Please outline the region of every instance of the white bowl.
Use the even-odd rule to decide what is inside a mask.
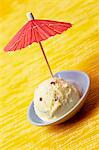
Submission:
[[[34,104],[33,100],[29,107],[28,112],[28,117],[30,121],[33,125],[40,126],[53,125],[61,123],[69,119],[75,115],[80,109],[83,105],[86,99],[87,94],[89,90],[90,85],[90,81],[89,77],[86,73],[79,71],[62,71],[57,73],[53,76],[60,78],[64,78],[63,79],[68,81],[71,82],[71,83],[76,85],[80,90],[82,94],[81,98],[80,99],[71,110],[70,110],[65,114],[60,117],[54,121],[47,122],[42,120],[35,114],[34,108]]]

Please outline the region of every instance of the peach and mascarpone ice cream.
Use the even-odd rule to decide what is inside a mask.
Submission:
[[[35,112],[39,118],[40,118],[45,121],[52,121],[59,118],[60,117],[66,113],[79,101],[80,97],[79,91],[77,89],[74,85],[62,79],[58,78],[51,78],[47,80],[46,80],[39,85],[36,89],[34,95],[34,106]]]

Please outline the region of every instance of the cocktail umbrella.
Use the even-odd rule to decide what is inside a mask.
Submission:
[[[61,34],[62,32],[66,30],[72,26],[71,23],[62,22],[49,20],[42,20],[34,19],[33,15],[30,11],[29,13],[27,13],[28,20],[29,20],[19,31],[11,40],[4,49],[6,52],[9,51],[15,51],[19,49],[21,49],[27,47],[27,46],[32,44],[33,42],[37,42],[39,44],[43,54],[46,61],[47,65],[52,77],[53,77],[53,74],[50,66],[45,53],[42,45],[41,41],[48,39],[48,38],[57,34]]]

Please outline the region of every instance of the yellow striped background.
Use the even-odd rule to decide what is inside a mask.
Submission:
[[[99,4],[97,0],[33,0],[0,0],[0,150],[99,150],[98,135],[97,137],[99,120],[98,113],[99,89],[99,33],[98,29],[99,25],[98,21],[99,19],[98,9]],[[26,15],[25,15],[27,11],[32,11],[35,17],[41,19],[50,19],[54,20],[71,22],[74,26],[69,30],[60,35],[58,35],[43,42],[44,47],[50,63],[53,73],[63,70],[81,70],[86,72],[90,75],[91,79],[91,87],[89,95],[86,102],[84,106],[78,114],[71,119],[65,123],[51,127],[37,127],[30,124],[27,119],[27,110],[29,105],[33,98],[33,93],[36,86],[42,81],[50,77],[50,75],[41,52],[38,44],[32,44],[30,48],[28,47],[23,50],[10,53],[3,52],[3,47],[7,44],[9,40],[19,29],[27,20]]]

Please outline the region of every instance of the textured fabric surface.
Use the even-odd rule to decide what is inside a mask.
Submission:
[[[16,1],[8,0],[0,1],[0,131],[0,150],[68,150],[98,150],[99,148],[97,132],[98,132],[98,124],[99,120],[98,115],[99,87],[99,48],[98,15],[98,0],[54,0],[55,1],[47,0],[14,0]],[[38,44],[35,43],[28,47],[20,51],[9,53],[3,52],[3,48],[8,42],[11,38],[27,20],[26,15],[25,15],[27,11],[32,11],[35,17],[39,19],[49,19],[53,20],[71,22],[74,26],[69,30],[60,35],[58,35],[43,42],[42,43],[44,47],[53,72],[54,73],[63,70],[79,70],[84,71],[88,73],[91,79],[91,86],[90,91],[85,104],[78,114],[65,123],[51,127],[37,127],[30,124],[27,118],[27,111],[28,107],[32,100],[35,87],[42,81],[50,77],[50,75],[41,52]]]

